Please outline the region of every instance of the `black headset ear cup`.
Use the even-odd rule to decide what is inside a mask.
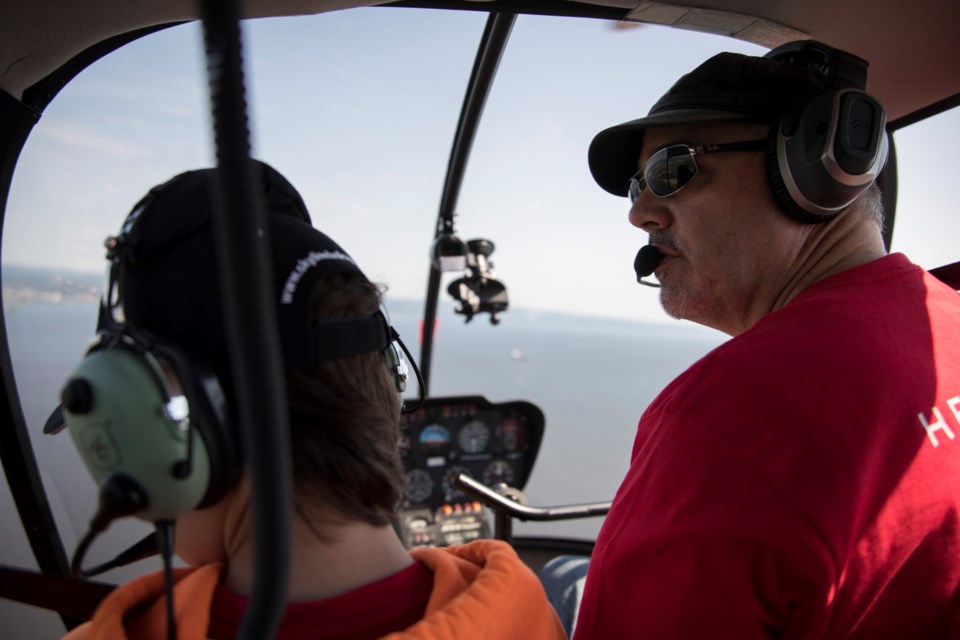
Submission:
[[[883,109],[873,97],[857,89],[842,89],[814,94],[797,110],[786,115],[770,132],[767,154],[768,177],[774,197],[788,215],[801,223],[821,223],[831,220],[872,185],[886,162],[887,144]]]
[[[792,198],[787,187],[784,182],[781,165],[777,149],[780,134],[781,122],[771,128],[768,138],[768,144],[766,152],[766,165],[768,180],[774,199],[784,212],[796,221],[807,224],[823,223],[833,217],[816,216],[803,208]]]

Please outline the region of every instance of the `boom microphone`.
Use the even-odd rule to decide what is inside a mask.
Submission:
[[[654,246],[650,245],[646,245],[639,250],[634,261],[634,268],[637,275],[637,279],[638,283],[648,286],[655,287],[659,287],[659,284],[644,281],[643,278],[652,274],[661,260],[665,256]]]

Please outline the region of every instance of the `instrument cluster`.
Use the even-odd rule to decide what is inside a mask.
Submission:
[[[521,401],[492,403],[480,396],[429,398],[420,409],[401,418],[400,446],[406,471],[407,486],[404,495],[404,509],[420,507],[436,510],[446,505],[472,504],[472,499],[456,488],[455,481],[459,474],[464,473],[490,486],[502,483],[522,490],[530,475],[542,439],[544,428],[544,414],[532,403]]]

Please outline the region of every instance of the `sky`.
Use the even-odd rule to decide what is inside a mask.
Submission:
[[[244,32],[254,155],[272,164],[299,187],[316,225],[343,245],[373,279],[388,286],[388,297],[417,298],[424,294],[440,194],[465,87],[486,17],[484,13],[380,8],[246,23]],[[521,16],[517,21],[483,116],[457,207],[456,232],[464,239],[487,237],[497,246],[491,260],[515,307],[666,322],[654,290],[636,285],[631,262],[646,235],[627,223],[627,201],[602,192],[589,175],[585,155],[592,136],[605,127],[642,116],[675,79],[720,49],[760,55],[762,48],[732,39],[649,26],[620,30],[607,21]],[[3,262],[99,272],[105,267],[102,239],[116,231],[132,204],[153,186],[182,171],[213,164],[205,72],[199,27],[189,24],[146,37],[97,62],[66,87],[48,109],[26,144],[12,185],[3,237]],[[958,259],[960,197],[953,188],[951,159],[960,147],[960,110],[896,134],[900,172],[899,215],[893,246],[929,269]]]

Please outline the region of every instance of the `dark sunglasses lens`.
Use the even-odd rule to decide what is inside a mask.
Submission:
[[[628,181],[628,194],[631,204],[635,203],[639,197],[645,186],[643,182],[643,177],[635,176]]]
[[[680,145],[666,148],[659,151],[652,156],[646,165],[644,172],[646,179],[647,185],[655,195],[663,197],[673,194],[685,186],[697,174],[697,165],[688,147]]]

